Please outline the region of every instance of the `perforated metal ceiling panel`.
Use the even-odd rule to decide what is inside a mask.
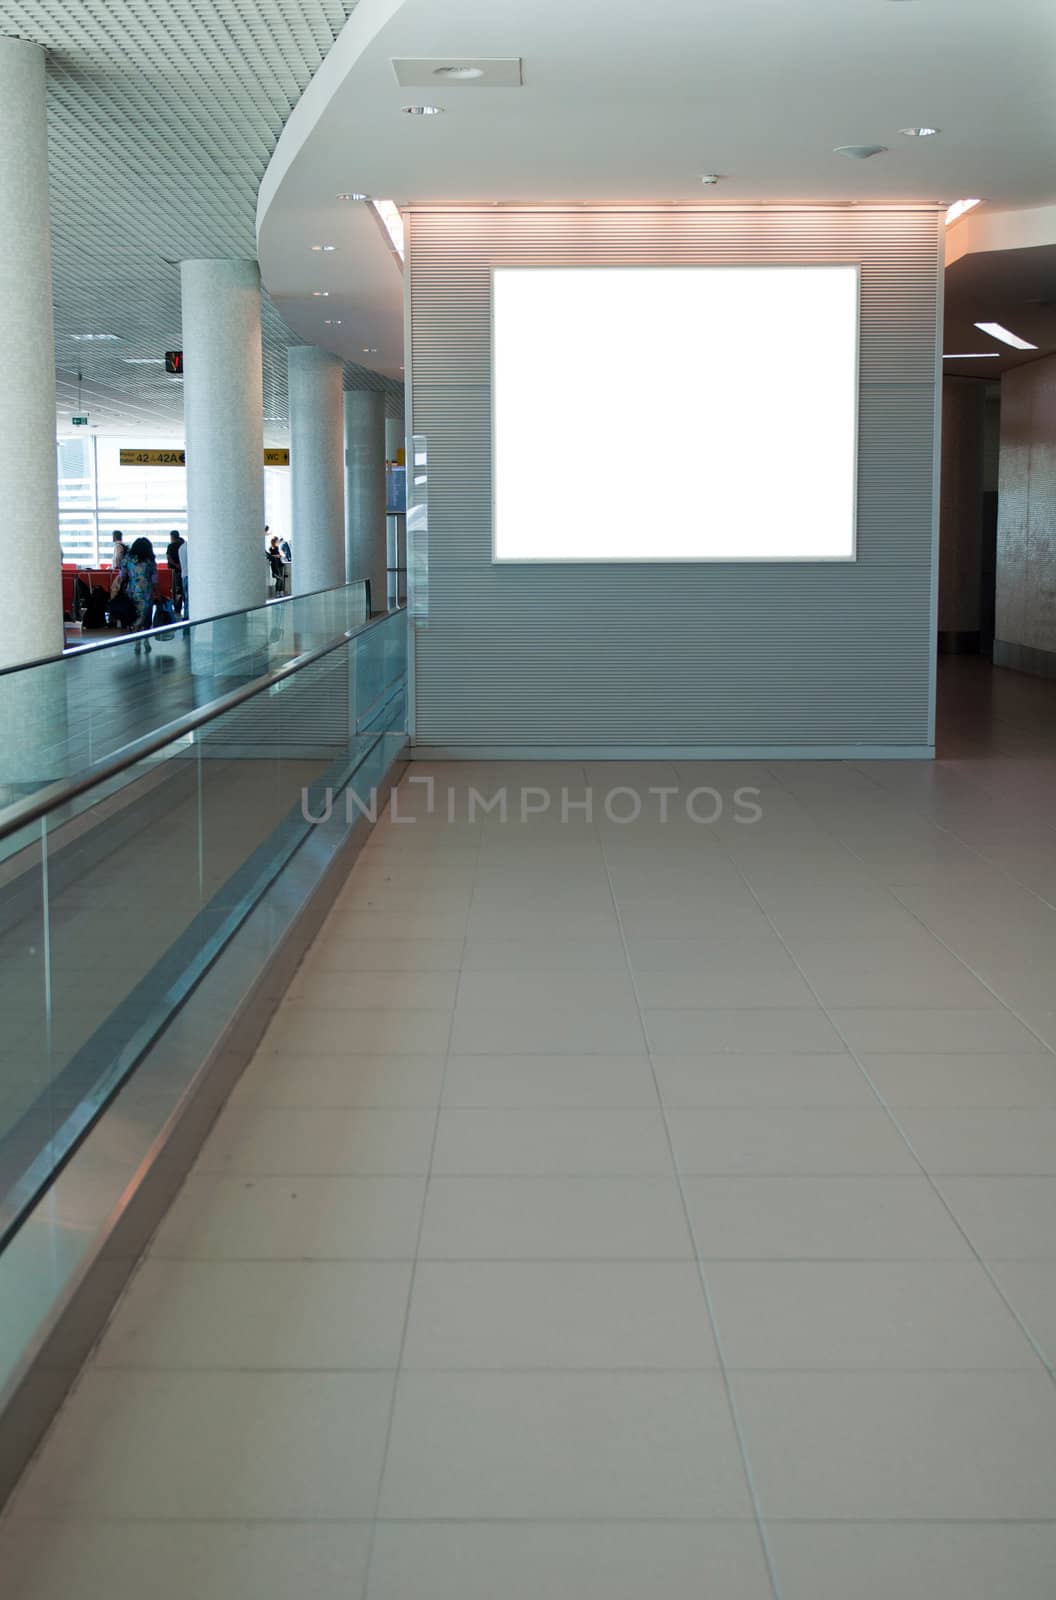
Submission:
[[[0,0],[0,32],[35,40],[48,51],[50,195],[58,368],[128,397],[130,413],[174,422],[182,416],[181,389],[154,361],[182,343],[178,261],[190,257],[255,256],[255,204],[259,183],[286,119],[351,13],[357,0],[168,0],[164,8],[149,0]],[[272,434],[286,425],[286,346],[299,342],[265,296],[263,308],[264,408]],[[399,414],[401,384],[349,364],[345,385],[384,390],[393,415]],[[118,340],[84,341],[75,335],[112,332]]]

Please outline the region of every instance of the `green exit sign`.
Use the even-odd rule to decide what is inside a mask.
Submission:
[[[84,426],[88,425],[89,419],[88,414],[83,415],[73,415],[71,418],[72,425],[77,426]]]

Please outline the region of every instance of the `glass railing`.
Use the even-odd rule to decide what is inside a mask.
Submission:
[[[361,582],[274,602],[256,608],[137,635],[117,634],[103,645],[0,673],[0,808],[42,787],[93,769],[151,731],[216,700],[222,694],[272,672],[306,652],[329,643],[367,620],[365,583]]]
[[[406,613],[401,611],[323,639],[347,617],[352,597],[340,593],[269,609],[266,616],[195,625],[172,643],[174,672],[192,680],[197,635],[214,655],[211,685],[223,680],[224,696],[144,736],[120,754],[83,769],[65,785],[29,793],[0,815],[0,1176],[0,1245],[12,1232],[226,943],[341,791],[350,785],[365,804],[406,742]],[[129,675],[156,669],[163,645],[150,661],[127,657],[132,644],[106,653]],[[69,727],[55,743],[49,778],[73,758]],[[30,670],[54,677],[77,662],[63,661]],[[125,693],[130,679],[101,679],[111,695]]]

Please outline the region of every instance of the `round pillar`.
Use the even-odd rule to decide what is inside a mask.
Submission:
[[[190,616],[193,620],[264,604],[267,590],[267,568],[264,556],[263,394],[260,285],[257,262],[247,259],[185,260],[181,265],[188,540],[186,549]]]
[[[301,594],[342,585],[345,581],[344,540],[344,488],[342,466],[342,396],[343,364],[340,358],[312,346],[291,346],[288,351],[288,379],[290,438],[292,575],[294,593]]]
[[[0,36],[0,349],[3,353],[3,378],[0,384],[0,481],[5,499],[0,524],[0,555],[11,590],[0,640],[0,668],[59,654],[63,648],[61,561],[58,525],[55,365],[48,204],[45,53],[37,44]]]
[[[346,525],[346,567],[349,581],[364,578],[370,581],[371,607],[374,612],[387,610],[386,535],[386,493],[385,472],[386,448],[385,395],[376,391],[354,390],[345,393]]]

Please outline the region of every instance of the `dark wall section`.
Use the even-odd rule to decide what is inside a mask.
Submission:
[[[987,386],[979,380],[948,377],[943,380],[940,524],[940,563],[938,623],[941,650],[974,652],[979,650],[982,618],[981,576],[984,514],[984,452]]]
[[[997,596],[994,659],[999,664],[1049,677],[1056,677],[1056,357],[1048,357],[1008,371],[1002,378],[1000,467],[997,542]]]

